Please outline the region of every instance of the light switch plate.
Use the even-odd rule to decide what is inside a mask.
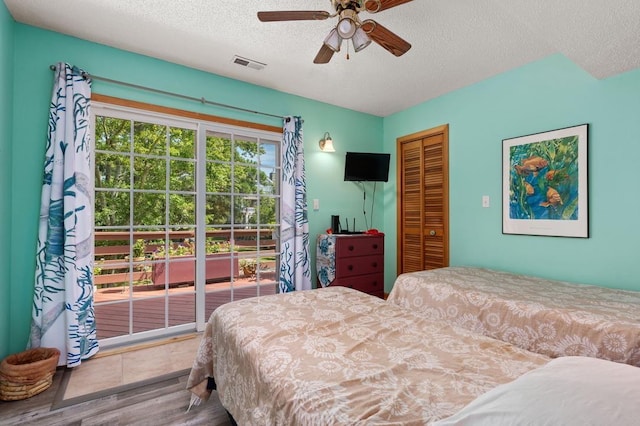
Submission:
[[[318,209],[319,211],[319,199],[313,199],[313,210],[317,211]]]
[[[482,206],[483,208],[487,208],[490,207],[490,199],[488,195],[484,195],[483,197],[482,195]]]

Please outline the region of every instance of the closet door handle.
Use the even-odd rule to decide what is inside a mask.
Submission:
[[[434,236],[436,235],[436,231],[434,230],[430,230],[429,233],[430,236]]]

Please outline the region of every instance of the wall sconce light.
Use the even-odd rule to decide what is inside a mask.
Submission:
[[[324,138],[319,141],[320,150],[324,152],[335,152],[335,150],[333,146],[333,142],[329,132],[325,132],[324,136],[322,137]]]

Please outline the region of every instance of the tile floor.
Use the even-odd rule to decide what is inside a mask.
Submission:
[[[127,348],[107,350],[98,354],[93,358],[83,362],[80,366],[73,369],[63,399],[68,399],[157,377],[166,374],[191,368],[194,359],[200,342],[201,333],[195,333],[185,336],[176,337],[159,342],[152,342]]]

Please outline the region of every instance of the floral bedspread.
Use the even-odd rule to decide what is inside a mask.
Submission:
[[[188,381],[188,388],[202,399],[207,399],[206,383],[208,377],[214,377],[221,403],[240,425],[378,425],[383,424],[424,425],[453,414],[484,392],[547,363],[549,358],[441,321],[433,321],[383,300],[345,287],[338,286],[239,300],[217,308],[210,318]]]
[[[627,291],[556,281],[486,269],[466,267],[451,267],[404,274],[398,277],[388,298],[389,302],[411,310],[429,319],[444,320],[467,329],[511,343],[525,349],[553,357],[572,355],[595,357],[640,366],[640,292]]]

